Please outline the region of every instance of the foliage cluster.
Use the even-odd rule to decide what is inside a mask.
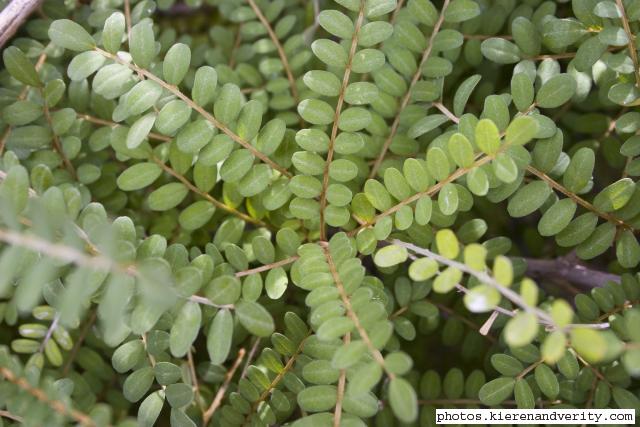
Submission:
[[[640,285],[638,276],[640,215],[640,135],[639,0],[189,0],[179,5],[170,0],[95,0],[88,2],[45,0],[41,10],[3,50],[0,78],[0,425],[170,426],[291,426],[434,425],[435,407],[640,408]]]

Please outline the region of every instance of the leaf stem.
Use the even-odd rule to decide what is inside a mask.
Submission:
[[[340,118],[344,101],[345,92],[348,85],[352,69],[352,63],[357,49],[359,33],[364,20],[364,16],[366,1],[360,0],[360,7],[353,34],[350,49],[340,89],[334,114],[333,123],[328,147],[328,151],[323,172],[322,188],[320,196],[320,240],[327,241],[325,221],[325,211],[327,203],[327,191],[329,183],[329,170],[333,158],[338,131]]]
[[[394,379],[395,375],[386,368],[384,358],[381,353],[373,344],[365,329],[362,325],[352,306],[341,279],[334,261],[329,250],[326,245],[322,247],[332,276],[337,289],[339,293],[348,317],[352,320],[356,329],[362,340],[368,348],[374,360],[386,373],[389,379]]]
[[[275,46],[285,71],[289,84],[291,93],[297,105],[299,101],[299,95],[294,77],[284,49],[279,39],[268,20],[266,18],[254,0],[247,0],[247,1],[254,12],[267,31],[271,39]]]
[[[69,407],[63,401],[51,399],[45,391],[37,387],[32,386],[26,378],[16,376],[10,369],[4,367],[0,367],[0,375],[10,382],[17,386],[48,406],[61,415],[74,420],[84,426],[96,427],[95,423],[88,415]]]
[[[450,0],[445,0],[442,7],[439,17],[435,24],[431,34],[419,65],[401,102],[392,124],[390,132],[383,144],[381,151],[375,161],[368,178],[374,178],[376,175],[395,136],[398,130],[402,113],[409,104],[411,98],[412,90],[419,80],[423,70],[423,66],[429,58],[433,49],[435,38],[443,24],[447,7],[449,6]]]
[[[168,91],[183,101],[213,125],[265,163],[281,173],[284,177],[291,178],[292,174],[287,170],[270,159],[248,142],[243,139],[219,121],[211,114],[178,89],[179,88],[166,82],[149,71],[124,60],[119,57],[97,47],[94,50],[104,56],[120,64],[128,67],[146,78],[155,82]]]
[[[626,14],[624,6],[622,0],[615,0],[621,16],[622,25],[628,39],[628,48],[629,54],[632,60],[636,82],[636,87],[640,87],[640,66],[638,58],[637,48],[635,44],[635,36],[630,27],[630,24]]]
[[[241,348],[238,352],[238,354],[232,366],[225,375],[224,381],[222,385],[218,390],[211,404],[208,408],[203,415],[203,425],[206,426],[209,422],[217,409],[220,405],[225,394],[236,371],[242,362],[246,352],[244,348]]]

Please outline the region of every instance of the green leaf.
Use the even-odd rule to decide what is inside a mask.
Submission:
[[[558,234],[568,226],[576,212],[577,206],[575,202],[570,198],[566,198],[557,201],[543,214],[538,224],[538,232],[543,236],[552,236]]]
[[[636,186],[635,182],[629,178],[623,178],[609,185],[595,196],[593,203],[597,210],[607,212],[611,212],[620,209],[625,206],[635,192]]]
[[[321,412],[329,410],[335,406],[337,399],[337,390],[335,386],[331,385],[316,385],[314,386],[307,387],[297,394],[297,402],[301,409],[308,412]]]
[[[391,208],[392,204],[391,197],[385,187],[378,180],[370,179],[365,182],[364,191],[366,196],[369,201],[374,207],[380,211],[384,211]]]
[[[326,125],[332,123],[334,119],[334,110],[329,104],[323,101],[315,99],[305,99],[298,106],[298,112],[303,119],[308,122],[317,125]]]
[[[334,317],[327,320],[319,327],[316,334],[319,340],[324,341],[331,341],[340,338],[353,330],[354,326],[354,322],[349,318],[342,316]]]
[[[550,19],[544,23],[542,28],[543,40],[545,44],[552,49],[559,49],[570,45],[574,43],[587,33],[587,30],[583,24],[575,19],[567,18],[569,19]]]
[[[498,405],[509,398],[512,394],[515,386],[515,378],[500,377],[491,381],[482,386],[479,392],[479,398],[482,403],[488,406],[494,406]]]
[[[401,263],[405,262],[408,257],[408,253],[405,247],[394,245],[390,245],[382,248],[378,250],[374,258],[374,263],[379,267],[385,268],[386,267],[391,267]]]
[[[154,34],[153,30],[152,21],[148,19],[144,19],[132,27],[130,33],[129,50],[135,64],[142,68],[148,69],[156,53],[156,47]]]
[[[461,133],[455,133],[450,138],[448,144],[448,150],[455,163],[460,167],[468,168],[472,166],[474,162],[474,156],[473,147],[467,138]]]
[[[236,314],[243,327],[252,334],[262,338],[270,335],[274,332],[274,322],[270,313],[261,305],[255,302],[241,300],[236,306]]]
[[[125,398],[131,402],[137,402],[145,395],[153,383],[154,377],[154,372],[152,367],[146,366],[135,371],[126,378],[123,385],[123,394]]]
[[[137,115],[143,113],[153,106],[160,97],[162,93],[162,87],[155,82],[149,80],[145,80],[138,83],[127,93],[123,104],[130,115]]]
[[[410,138],[417,138],[435,129],[441,125],[449,120],[445,115],[441,114],[433,114],[425,117],[412,125],[407,132],[407,136]]]
[[[521,347],[530,343],[536,336],[538,332],[538,321],[535,314],[527,312],[518,312],[513,318],[508,321],[504,331],[506,342],[513,347]]]
[[[563,176],[563,185],[570,191],[577,193],[587,186],[591,178],[595,164],[595,154],[593,150],[586,147],[582,147],[575,152],[571,159],[571,161]]]
[[[523,217],[528,215],[540,208],[550,195],[552,190],[546,182],[542,181],[534,181],[522,187],[521,187],[509,201],[507,208],[509,215],[515,218]]]
[[[254,156],[248,149],[241,149],[233,152],[225,161],[220,169],[220,176],[224,181],[231,182],[236,182],[243,178],[251,169],[254,163]]]
[[[555,363],[562,358],[565,353],[566,347],[566,337],[562,331],[555,331],[550,334],[547,337],[544,341],[541,347],[541,351],[545,362],[548,363]]]
[[[191,386],[184,383],[177,383],[168,385],[165,390],[166,398],[170,405],[174,408],[178,408],[183,407],[189,404],[193,399],[194,394]]]
[[[523,145],[529,142],[535,137],[539,130],[538,122],[534,119],[528,116],[521,116],[514,119],[507,128],[505,134],[505,141],[507,144],[518,145]]]
[[[556,108],[569,101],[573,97],[576,92],[577,86],[575,79],[570,74],[558,74],[545,82],[539,90],[536,97],[536,104],[542,108]]]
[[[165,211],[174,208],[182,202],[189,192],[189,189],[181,183],[170,183],[162,186],[152,192],[148,198],[148,202],[150,209],[157,211]]]
[[[543,394],[548,398],[553,400],[557,397],[560,391],[560,386],[557,378],[554,372],[547,364],[541,364],[536,367],[535,372],[535,379],[538,386]]]
[[[238,118],[243,102],[243,97],[239,87],[235,84],[227,83],[222,87],[214,105],[214,114],[215,118],[224,124],[228,125]]]
[[[194,340],[197,338],[200,327],[202,313],[198,303],[189,301],[184,304],[178,313],[171,328],[170,335],[170,351],[174,357],[182,357],[186,355]]]
[[[197,153],[206,146],[208,142],[212,139],[215,133],[215,128],[208,120],[195,120],[184,127],[177,135],[176,144],[181,151],[185,153]]]
[[[610,362],[618,357],[622,352],[624,348],[624,343],[611,331],[602,331],[586,328],[572,328],[570,335],[571,346],[576,350],[576,352],[588,362],[593,364]]]
[[[474,0],[453,0],[449,5],[445,12],[445,22],[458,23],[472,19],[481,14],[480,6]]]
[[[112,356],[112,365],[117,372],[122,373],[129,371],[138,365],[146,357],[144,345],[141,340],[132,340],[118,347]]]
[[[154,124],[156,120],[156,113],[151,112],[145,115],[138,119],[131,127],[127,135],[126,141],[126,145],[128,149],[133,150],[139,147],[146,139]]]
[[[105,20],[102,35],[102,43],[107,51],[114,54],[119,50],[125,31],[125,17],[123,13],[119,12],[114,12]]]
[[[72,81],[81,81],[85,79],[101,68],[106,60],[104,56],[97,52],[93,51],[86,51],[74,57],[70,63],[66,73]]]
[[[634,234],[631,230],[623,230],[618,238],[616,246],[616,256],[623,268],[635,268],[640,262],[640,246]]]
[[[95,41],[91,35],[80,25],[77,23],[67,19],[61,19],[52,22],[48,31],[48,35],[52,42],[63,48],[75,51],[85,51],[93,49],[96,45]]]
[[[516,402],[519,409],[533,409],[535,406],[535,399],[532,391],[526,379],[521,378],[516,381],[514,392]]]
[[[519,173],[518,167],[513,159],[509,154],[505,153],[499,153],[495,158],[491,164],[492,166],[493,172],[498,179],[503,182],[509,184],[515,182],[518,177]]]
[[[204,106],[210,103],[215,98],[215,91],[218,80],[218,75],[215,69],[209,66],[203,66],[198,68],[195,74],[194,81],[191,93],[191,96],[194,102],[200,106]]]
[[[318,39],[311,44],[311,48],[314,54],[324,63],[330,66],[344,68],[347,62],[347,54],[344,48],[334,41],[326,39]]]
[[[163,64],[163,75],[166,82],[173,85],[178,85],[184,78],[189,68],[191,57],[191,52],[190,47],[182,43],[175,43],[167,52]]]
[[[514,74],[511,80],[511,94],[516,107],[520,112],[527,110],[533,103],[535,94],[533,83],[527,74],[523,72]]]
[[[329,33],[337,37],[345,39],[350,39],[354,31],[354,25],[352,20],[340,11],[328,9],[330,10],[324,10],[318,14],[317,19],[319,24]]]
[[[481,75],[477,74],[469,77],[460,83],[454,95],[453,106],[453,111],[456,116],[461,116],[464,112],[467,103],[473,91],[480,81],[481,79]]]
[[[429,258],[421,258],[412,262],[409,268],[409,277],[413,280],[418,282],[427,280],[434,276],[438,271],[438,264],[436,261]]]
[[[520,50],[517,45],[503,38],[490,38],[482,41],[481,48],[482,54],[488,59],[499,64],[513,64],[521,60],[521,55]]]
[[[514,377],[521,373],[524,369],[523,364],[519,360],[512,356],[505,354],[498,353],[491,356],[491,365],[502,375],[510,377]]]
[[[20,49],[14,46],[8,46],[3,52],[3,61],[7,70],[12,77],[27,85],[38,87],[43,85],[33,64]]]
[[[413,423],[418,417],[418,405],[416,393],[414,389],[408,381],[403,378],[396,377],[389,382],[389,402],[395,416],[404,423]]]
[[[231,312],[227,309],[221,309],[214,318],[209,329],[207,336],[207,349],[211,362],[215,365],[221,365],[227,358],[231,347],[233,332],[233,318]]]
[[[152,184],[162,173],[161,167],[155,163],[139,163],[131,166],[121,173],[117,180],[117,184],[120,189],[124,191],[135,191],[146,187]]]
[[[480,150],[489,155],[495,155],[498,151],[500,147],[500,135],[497,127],[494,122],[488,119],[481,119],[477,124],[475,128],[475,141]]]
[[[145,398],[138,409],[137,422],[142,427],[150,427],[154,426],[162,410],[164,403],[165,394],[163,390],[158,390]]]
[[[440,254],[447,258],[452,259],[456,259],[460,251],[459,243],[457,238],[455,234],[452,230],[448,229],[439,230],[436,234],[436,245]]]

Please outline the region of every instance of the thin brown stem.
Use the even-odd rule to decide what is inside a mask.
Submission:
[[[424,196],[429,196],[431,197],[436,194],[447,184],[453,182],[465,175],[472,170],[485,164],[492,160],[492,157],[484,155],[480,155],[474,163],[474,164],[466,168],[460,168],[455,171],[445,179],[435,184],[426,190],[415,194],[406,199],[399,202],[399,203],[375,216],[371,221],[367,221],[348,233],[351,236],[355,235],[361,230],[371,226],[381,219],[394,213],[401,209],[403,206],[408,205],[418,200]]]
[[[266,29],[270,38],[274,44],[284,68],[290,87],[291,92],[296,104],[299,102],[299,96],[294,77],[284,49],[281,43],[271,25],[255,2],[254,0],[247,0],[247,1],[257,17]]]
[[[239,24],[237,28],[236,35],[232,49],[230,54],[229,65],[230,69],[235,67],[236,59],[236,54],[240,46],[242,39],[242,35],[241,31],[242,27],[242,24]]]
[[[74,343],[74,345],[64,365],[62,372],[62,376],[66,377],[69,372],[69,370],[74,361],[81,346],[89,332],[97,317],[97,309],[93,309],[90,313],[89,317],[83,326],[79,334]]]
[[[636,230],[633,226],[618,218],[606,212],[601,211],[592,204],[569,190],[565,187],[546,174],[540,171],[533,166],[529,165],[526,170],[540,179],[546,182],[550,187],[571,199],[579,205],[599,216],[603,219],[612,223],[617,226],[634,231]]]
[[[228,388],[233,377],[236,371],[242,362],[246,352],[244,348],[241,348],[238,352],[238,354],[232,366],[225,375],[224,381],[222,385],[218,390],[211,404],[208,408],[203,415],[203,426],[207,426],[212,417],[217,409],[220,405]]]
[[[200,393],[200,389],[196,371],[196,369],[191,348],[188,349],[187,356],[187,361],[189,368],[190,375],[192,384],[192,388],[196,397],[196,401],[200,408],[203,416],[205,412],[205,409],[202,404],[202,401]]]
[[[255,356],[260,345],[261,339],[258,337],[256,337],[252,346],[249,352],[242,371],[240,377],[240,379],[244,378],[246,375],[248,369]]]
[[[287,170],[270,159],[248,142],[243,139],[218,120],[212,115],[182,92],[174,85],[169,84],[149,71],[141,68],[115,55],[96,47],[95,51],[108,58],[137,72],[146,78],[155,82],[168,91],[185,102],[189,106],[217,128],[237,143],[249,151],[255,156],[279,172],[287,178],[291,178],[292,174]]]
[[[327,191],[329,183],[329,170],[334,154],[335,143],[338,133],[339,122],[344,102],[344,97],[349,81],[352,69],[352,62],[357,49],[359,33],[364,20],[365,4],[365,0],[361,0],[357,19],[345,68],[334,114],[333,124],[328,147],[328,151],[324,167],[322,184],[322,188],[320,196],[320,240],[327,240],[325,222],[325,211],[327,203]]]
[[[4,367],[0,367],[0,375],[10,382],[17,386],[48,406],[61,415],[70,418],[84,426],[96,426],[95,422],[87,415],[75,409],[69,407],[62,401],[51,399],[44,390],[31,385],[27,379],[17,376],[10,370]]]
[[[638,58],[637,48],[635,44],[635,36],[631,29],[622,0],[616,0],[616,4],[618,8],[621,15],[621,19],[623,27],[628,39],[628,48],[629,54],[632,59],[636,82],[636,87],[640,87],[640,66]]]
[[[451,0],[445,0],[442,7],[439,18],[435,24],[419,65],[412,79],[393,121],[390,132],[386,139],[369,175],[370,178],[375,177],[396,134],[398,130],[402,113],[409,104],[414,86],[417,84],[422,74],[423,66],[429,58],[433,49],[435,38],[444,22],[445,14],[447,8]]]
[[[8,411],[4,410],[0,410],[0,417],[5,418],[21,423],[23,422],[23,418],[19,416],[15,415]]]
[[[544,359],[540,359],[527,367],[521,372],[516,376],[516,379],[520,379],[524,378],[524,377],[538,366],[544,362]]]
[[[260,220],[256,219],[225,204],[212,197],[211,195],[199,189],[184,176],[153,155],[150,159],[160,166],[163,170],[177,179],[191,191],[203,198],[215,206],[242,219],[247,222],[254,224],[258,226],[267,227],[267,224]]]
[[[298,357],[302,352],[307,339],[309,338],[310,334],[308,334],[299,344],[294,354],[289,359],[283,368],[281,372],[279,372],[266,389],[262,392],[257,401],[253,402],[251,411],[246,415],[244,425],[248,424],[253,413],[255,413],[261,402],[265,401],[280,382],[284,378],[285,374],[292,370],[294,364]]]
[[[300,257],[298,256],[292,256],[276,262],[251,269],[237,272],[235,274],[236,277],[242,277],[270,270],[276,268],[293,263]]]
[[[352,321],[362,340],[366,345],[374,360],[386,373],[390,379],[394,379],[395,375],[386,368],[384,358],[381,353],[373,344],[365,329],[360,322],[360,320],[354,311],[341,279],[338,273],[337,267],[327,246],[323,246],[323,250],[332,276],[337,289],[339,293],[344,307],[348,316]]]
[[[496,36],[494,35],[472,34],[464,34],[463,36],[465,40],[483,40],[496,38],[500,39],[509,40],[513,40],[513,36],[511,35],[500,35]]]
[[[58,137],[55,132],[49,108],[45,100],[44,107],[44,115],[49,127],[51,131],[52,139],[52,144],[54,149],[62,159],[63,163],[68,171],[74,179],[77,179],[76,171],[69,159],[65,154]],[[44,92],[43,97],[44,99]]]
[[[340,375],[338,381],[337,394],[337,398],[334,413],[333,427],[340,427],[343,400],[345,391],[346,379],[346,369],[340,369]],[[345,345],[350,343],[351,339],[351,334],[347,333],[343,338],[343,342]]]
[[[76,115],[80,119],[96,124],[104,126],[115,127],[121,126],[121,124],[112,121],[101,119],[97,117],[86,114],[80,114],[80,113]],[[151,139],[167,142],[172,141],[173,138],[167,136],[152,132],[150,132],[147,136]]]

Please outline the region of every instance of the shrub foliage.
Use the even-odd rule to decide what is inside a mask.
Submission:
[[[636,274],[640,258],[640,189],[635,180],[640,174],[640,75],[637,32],[640,27],[640,1],[634,0],[323,0],[193,0],[174,5],[172,0],[67,2],[48,0],[2,53],[0,177],[0,423],[35,425],[299,426],[434,425],[435,407],[640,408],[640,285]]]

